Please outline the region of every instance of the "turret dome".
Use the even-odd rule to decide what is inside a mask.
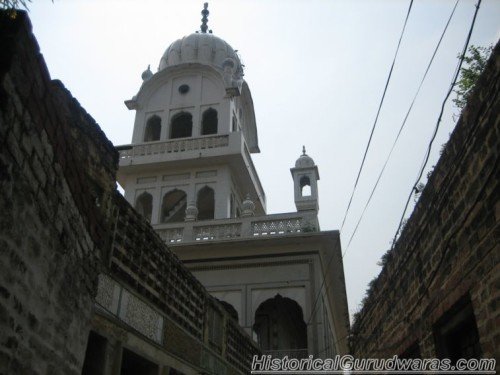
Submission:
[[[298,168],[304,168],[313,167],[315,166],[315,162],[314,161],[311,157],[306,154],[305,148],[303,145],[303,154],[296,160],[295,167]]]
[[[167,48],[160,61],[159,69],[160,71],[168,67],[188,63],[197,63],[211,66],[222,72],[227,65],[236,75],[243,76],[243,67],[239,57],[234,49],[226,42],[222,39],[210,33],[205,33],[197,32],[189,35],[175,41]]]

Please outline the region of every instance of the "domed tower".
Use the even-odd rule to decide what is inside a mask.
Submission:
[[[266,210],[265,195],[250,155],[259,151],[253,103],[249,88],[243,77],[243,66],[237,53],[227,42],[207,31],[207,19],[208,11],[205,5],[201,30],[173,42],[166,50],[160,60],[158,71],[154,75],[149,68],[142,74],[143,82],[137,94],[125,103],[128,108],[136,111],[134,127],[131,145],[120,147],[120,166],[118,181],[124,189],[126,199],[153,224],[180,222],[186,220],[186,208],[189,220],[227,219],[241,216],[242,204],[248,193],[255,205],[255,215],[264,215]]]
[[[304,150],[291,170],[297,211],[267,214],[265,196],[251,157],[251,153],[260,153],[252,97],[243,74],[243,66],[237,53],[229,44],[209,31],[207,25],[208,10],[205,4],[201,30],[173,42],[166,50],[154,74],[149,67],[142,74],[143,82],[136,96],[125,102],[128,108],[136,111],[131,145],[117,147],[121,153],[118,181],[125,191],[125,197],[152,225],[161,238],[166,242],[213,296],[223,302],[245,331],[256,338],[264,353],[305,359],[308,354],[329,357],[347,352],[346,338],[348,323],[339,231],[321,231],[318,219],[318,168]]]
[[[312,210],[316,212],[319,210],[318,193],[317,182],[319,179],[319,174],[318,169],[311,157],[306,154],[305,146],[303,146],[303,153],[297,160],[294,168],[290,168],[294,182],[294,198],[297,211],[303,211]]]

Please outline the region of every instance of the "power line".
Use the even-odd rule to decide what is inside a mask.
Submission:
[[[396,239],[404,219],[405,214],[412,196],[423,174],[430,156],[431,149],[440,125],[446,103],[454,88],[460,72],[470,40],[477,16],[480,6],[482,0],[478,0],[473,18],[459,61],[450,87],[442,103],[440,113],[431,138],[427,148],[425,156],[416,180],[412,188],[408,197],[397,229],[393,239],[391,249],[395,246]]]
[[[389,72],[383,92],[378,108],[377,112],[370,134],[364,153],[362,160],[355,182],[349,201],[343,220],[341,226],[340,231],[342,231],[357,187],[359,180],[361,174],[363,169],[366,158],[373,136],[378,120],[379,116],[385,97],[387,90],[392,74],[395,63],[399,50],[404,33],[411,10],[413,4],[413,0],[410,0],[410,2],[407,13],[395,53]]]
[[[454,73],[454,77],[451,85],[443,102],[433,135],[430,141],[419,176],[412,189],[409,196],[401,219],[397,230],[395,236],[396,237],[401,226],[407,206],[415,188],[419,181],[422,175],[428,160],[431,148],[440,124],[444,110],[444,107],[455,85],[467,50],[480,6],[482,0],[478,0],[472,22],[464,46],[459,62]],[[314,315],[319,298],[326,281],[326,271],[333,260],[334,255],[333,253],[323,273],[323,279],[307,323],[308,325]],[[408,18],[408,14],[405,21],[405,25]],[[341,258],[345,257],[345,251]],[[394,247],[395,239],[392,246]],[[412,2],[411,1],[410,7],[411,9]]]
[[[465,56],[465,53],[467,49],[474,26],[478,11],[482,0],[478,0],[476,5],[476,9],[469,31],[468,35],[465,42],[462,54],[460,56],[459,63],[457,64],[457,68],[454,73],[454,81],[450,89],[452,89],[460,71],[461,65]],[[392,276],[388,283],[391,283],[403,268],[404,265],[409,258],[415,250],[411,250],[413,251],[408,251],[407,256],[400,263],[396,268],[395,275]],[[444,257],[444,253],[436,269],[435,269],[430,282],[423,293],[424,296],[427,291],[429,287],[437,273],[437,272]],[[453,163],[454,168],[453,169],[454,173],[457,169],[461,162],[457,162]],[[459,158],[464,159],[466,152],[464,147]],[[436,125],[438,125],[442,115],[443,110],[442,109]],[[466,144],[473,139],[473,135],[470,135],[468,140],[466,140]],[[448,98],[451,91],[449,91],[446,97],[444,103]],[[376,305],[371,303],[372,308]],[[396,236],[399,231],[399,226],[396,234]],[[451,175],[451,170],[447,175]],[[393,241],[393,246],[395,245],[395,241]],[[416,243],[419,241],[411,241]],[[424,163],[426,160],[424,157]],[[400,223],[401,226],[402,219]]]
[[[354,230],[350,238],[347,246],[344,252],[343,257],[345,256],[363,218],[366,210],[369,205],[374,194],[377,188],[383,174],[397,143],[402,132],[406,124],[408,118],[425,80],[436,55],[439,48],[460,0],[456,0],[456,2],[449,17],[438,42],[436,46],[415,94],[402,123],[388,155],[375,183]]]
[[[410,0],[408,10],[405,19],[403,27],[398,42],[396,50],[391,66],[387,80],[384,88],[383,93],[378,109],[373,126],[372,127],[368,143],[365,150],[363,158],[348,205],[342,222],[341,231],[343,227],[358,183],[364,164],[366,157],[372,138],[378,119],[379,115],[386,93],[392,74],[395,63],[401,43],[407,23],[413,4],[413,0]],[[334,258],[333,252],[326,266],[323,273],[322,282],[315,299],[307,324],[309,324],[315,312],[317,305],[319,299],[326,280],[325,276],[328,269]],[[342,254],[341,259],[344,258]]]

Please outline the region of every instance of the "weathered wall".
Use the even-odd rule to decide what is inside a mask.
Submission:
[[[136,212],[116,190],[117,152],[94,121],[63,86],[60,82],[51,80],[26,16],[22,11],[13,19],[0,12],[0,143],[0,374],[81,374],[90,329],[115,336],[105,352],[118,354],[111,362],[114,372],[120,372],[123,338],[144,335],[132,323],[147,321],[142,310],[132,317],[93,314],[99,274],[111,275],[167,317],[164,334],[169,336],[162,348],[145,335],[143,339],[162,351],[153,361],[161,364],[160,358],[168,352],[195,368],[212,369],[214,363],[227,369],[227,374],[247,371],[252,353],[259,353],[254,343],[228,315],[170,250],[145,219]],[[208,329],[216,324],[208,314],[218,310],[220,335],[213,339]]]
[[[13,20],[1,12],[0,17],[0,134],[0,374],[79,374],[84,356],[101,255],[111,238],[107,220],[110,193],[114,190],[117,155],[112,145],[94,122],[64,88],[60,82],[51,81],[26,16],[22,12]]]
[[[385,357],[403,353],[413,344],[418,344],[422,357],[437,357],[433,328],[440,318],[458,301],[465,296],[471,300],[479,336],[482,356],[492,358],[500,358],[500,333],[499,318],[500,250],[499,231],[500,205],[499,200],[500,104],[498,95],[500,87],[500,45],[497,45],[483,74],[478,81],[475,92],[464,111],[415,209],[393,251],[387,255],[385,264],[352,328],[351,348],[354,354],[361,357]]]

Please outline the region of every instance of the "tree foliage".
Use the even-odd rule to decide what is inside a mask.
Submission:
[[[456,97],[453,101],[457,108],[462,109],[464,108],[478,78],[483,71],[490,54],[492,50],[492,46],[486,47],[471,45],[468,49],[468,53],[464,58],[465,66],[461,68],[460,77],[456,85],[454,92],[456,93]],[[461,58],[460,54],[457,58]]]
[[[25,9],[28,9],[28,5],[27,7],[28,2],[31,2],[31,0],[0,0],[0,9],[20,9],[21,7]]]
[[[0,10],[3,9],[7,11],[8,16],[12,18],[16,18],[17,13],[16,12],[17,9],[25,8],[23,9],[28,10],[28,3],[32,1],[30,0],[0,0]]]

